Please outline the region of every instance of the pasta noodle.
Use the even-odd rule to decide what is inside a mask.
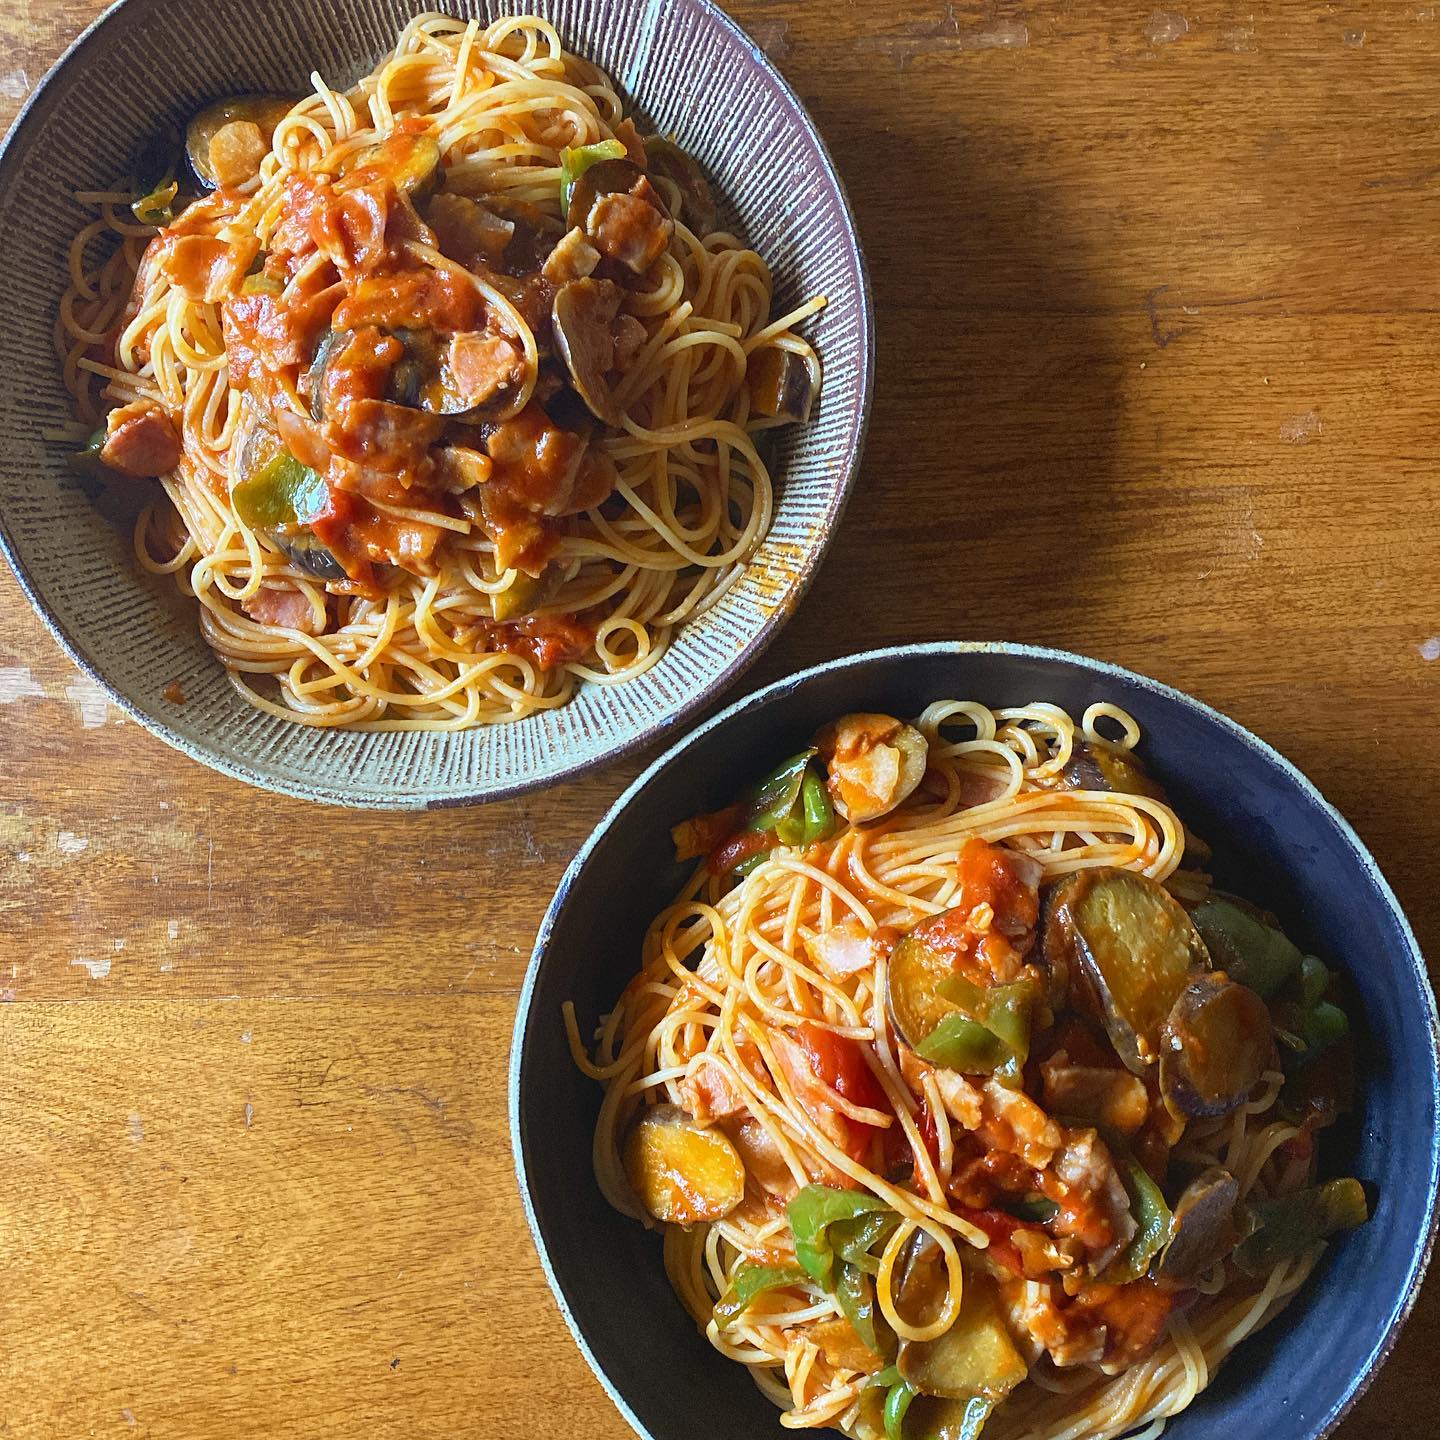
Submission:
[[[502,18],[488,27],[427,13],[407,24],[392,53],[346,93],[312,75],[313,92],[281,113],[254,176],[192,203],[160,235],[133,215],[129,189],[78,195],[100,214],[76,233],[55,336],[79,419],[75,438],[103,422],[111,407],[156,405],[176,423],[183,451],[134,530],[137,561],[197,598],[202,633],[248,703],[294,722],[374,730],[460,729],[563,706],[581,683],[620,684],[657,663],[677,627],[712,607],[736,581],[771,525],[773,488],[757,443],[783,416],[758,413],[751,384],[759,355],[799,368],[811,396],[819,388],[819,359],[793,328],[825,303],[818,297],[786,315],[772,315],[772,277],[762,258],[721,227],[691,231],[683,178],[654,169],[648,191],[675,220],[668,240],[639,281],[622,278],[627,363],[611,372],[616,421],[597,432],[581,470],[603,468],[604,483],[583,500],[544,509],[542,541],[517,558],[485,506],[486,489],[398,488],[333,460],[328,487],[359,496],[373,567],[360,544],[308,563],[283,532],[246,520],[234,502],[258,410],[289,411],[304,427],[324,383],[321,357],[262,358],[249,402],[237,366],[238,305],[254,287],[239,265],[226,286],[184,283],[178,239],[215,239],[233,255],[253,254],[279,311],[292,313],[334,290],[338,262],[349,305],[357,300],[356,276],[323,245],[281,260],[319,185],[334,214],[340,252],[357,222],[341,191],[357,167],[387,163],[386,138],[434,140],[444,169],[444,200],[477,198],[511,219],[491,222],[560,235],[566,155],[592,147],[644,160],[614,83],[594,65],[565,51],[553,26],[536,17]],[[508,345],[525,382],[510,396],[522,423],[560,367],[549,347],[548,291],[444,254],[424,225],[396,240],[401,204],[377,181],[368,188],[391,200],[382,270],[467,292],[453,303],[480,313],[480,334]],[[335,503],[310,528],[340,534]]]
[[[920,1062],[897,1031],[891,974],[895,939],[934,917],[965,914],[981,936],[1006,935],[1004,886],[981,905],[967,888],[967,855],[1025,879],[1029,892],[1083,872],[1130,871],[1185,894],[1206,894],[1209,878],[1186,859],[1186,830],[1155,787],[1077,789],[1077,766],[1103,753],[1128,766],[1140,728],[1116,706],[1093,705],[1078,722],[1047,703],[997,709],[951,701],[933,704],[914,722],[924,740],[924,782],[875,823],[821,827],[822,839],[778,844],[779,828],[735,870],[747,836],[775,818],[762,809],[780,788],[774,776],[745,808],[679,826],[676,844],[709,850],[681,894],[649,926],[640,969],[587,1047],[572,1007],[564,1013],[574,1062],[606,1088],[593,1148],[597,1183],[613,1207],[652,1225],[662,1216],[637,1176],[628,1141],[641,1117],[722,1130],[745,1162],[745,1198],[718,1219],[663,1224],[665,1268],[682,1302],[718,1351],[745,1366],[790,1429],[832,1427],[863,1440],[885,1434],[880,1405],[898,1375],[855,1339],[865,1333],[839,1292],[805,1271],[794,1196],[817,1184],[852,1194],[848,1216],[879,1210],[892,1228],[868,1257],[876,1307],[896,1342],[924,1345],[950,1331],[972,1285],[997,1286],[1009,1331],[1021,1336],[1056,1275],[1016,1265],[994,1215],[955,1199],[997,1156],[1009,1166],[1050,1119],[1034,1104],[1005,1130],[990,1109],[1007,1103],[1003,1088]],[[1145,1305],[1158,1306],[1154,1335],[1126,1354],[1118,1310],[1103,1350],[1069,1358],[1057,1339],[1027,1349],[1029,1380],[994,1407],[986,1440],[1105,1440],[1131,1434],[1151,1440],[1204,1389],[1233,1348],[1277,1316],[1303,1283],[1323,1247],[1313,1243],[1252,1275],[1223,1253],[1179,1290],[1139,1278]],[[1259,1204],[1308,1184],[1314,1170],[1307,1129],[1280,1113],[1283,1075],[1272,1059],[1232,1111],[1183,1121],[1160,1150],[1189,1173],[1229,1171],[1240,1206]],[[943,1264],[944,1306],[927,1317],[900,1303],[900,1276],[918,1242],[926,1236]],[[793,1263],[803,1264],[742,1304],[735,1299],[749,1269]],[[1136,1146],[1171,1123],[1153,1090]],[[835,798],[844,748],[817,738]],[[804,1065],[788,1064],[781,1048],[809,1032]],[[1089,1283],[1070,1257],[1065,1290],[1083,1296]],[[844,1045],[864,1061],[863,1086],[841,1061]],[[776,775],[803,773],[805,755]],[[1089,1343],[1094,1330],[1061,1338]]]

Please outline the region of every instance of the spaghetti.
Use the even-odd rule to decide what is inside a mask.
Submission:
[[[677,1294],[718,1351],[745,1365],[789,1428],[833,1427],[860,1440],[1006,1440],[1150,1439],[1198,1396],[1235,1345],[1276,1316],[1304,1282],[1330,1233],[1366,1218],[1364,1193],[1353,1179],[1316,1186],[1313,1135],[1345,1106],[1349,1039],[1332,974],[1289,942],[1268,913],[1214,890],[1198,863],[1206,857],[1135,756],[1139,727],[1115,706],[1093,705],[1079,722],[1049,703],[1002,709],[951,701],[931,705],[913,726],[879,715],[846,716],[730,808],[676,827],[677,853],[701,858],[690,883],[648,929],[642,966],[586,1050],[572,1007],[564,1014],[576,1064],[605,1087],[593,1151],[598,1184],[617,1210],[664,1229],[664,1262]]]
[[[468,23],[430,13],[407,24],[392,53],[346,93],[313,76],[314,93],[297,101],[241,96],[206,108],[187,128],[184,171],[175,136],[149,146],[128,189],[78,195],[99,214],[74,237],[56,338],[83,435],[97,425],[84,457],[111,475],[158,476],[164,492],[145,505],[133,537],[138,562],[197,598],[202,633],[249,704],[302,724],[370,729],[459,729],[563,706],[581,682],[619,684],[657,663],[676,627],[713,606],[740,576],[771,523],[772,484],[756,443],[765,429],[806,416],[821,379],[818,358],[793,328],[824,305],[822,296],[783,316],[771,316],[772,279],[763,259],[718,223],[708,184],[691,158],[664,137],[640,137],[610,79],[534,16]],[[191,172],[210,191],[185,202],[181,176]]]

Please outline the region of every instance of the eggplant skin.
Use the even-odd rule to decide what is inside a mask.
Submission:
[[[1174,1226],[1171,1238],[1159,1257],[1156,1272],[1161,1278],[1183,1282],[1197,1275],[1214,1261],[1234,1248],[1240,1238],[1234,1215],[1239,1199],[1239,1186],[1235,1176],[1223,1167],[1212,1166],[1193,1180],[1180,1195],[1173,1209]]]
[[[1159,1058],[1164,1023],[1192,972],[1210,970],[1207,948],[1182,906],[1157,881],[1133,871],[1104,867],[1079,871],[1057,882],[1047,897],[1041,956],[1050,978],[1051,1005],[1058,1009],[1056,998],[1103,1025],[1119,1057],[1130,1070],[1143,1076]]]
[[[1065,788],[1138,795],[1162,801],[1166,799],[1163,788],[1152,779],[1136,757],[1129,750],[1100,741],[1077,740],[1073,743],[1070,760],[1062,774]]]
[[[1258,994],[1221,971],[1194,975],[1178,997],[1164,1025],[1160,1077],[1161,1094],[1172,1113],[1190,1119],[1219,1117],[1233,1112],[1243,1103],[1275,1060],[1275,1045],[1269,1010]]]

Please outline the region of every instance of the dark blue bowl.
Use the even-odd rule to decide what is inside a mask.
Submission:
[[[935,644],[871,652],[819,666],[741,700],[683,739],[645,772],[615,804],[568,869],[541,926],[517,1018],[510,1081],[512,1135],[522,1193],[537,1247],[564,1316],[593,1369],[629,1423],[648,1440],[746,1440],[788,1434],[741,1367],[714,1352],[674,1296],[663,1271],[659,1238],[606,1206],[591,1174],[591,1139],[601,1092],[571,1064],[561,1021],[561,1002],[573,999],[585,1034],[637,968],[642,933],[683,880],[668,838],[672,823],[729,802],[737,786],[802,745],[822,722],[847,711],[872,709],[910,716],[938,697],[970,698],[994,706],[1048,699],[1077,714],[1098,699],[1125,706],[1144,728],[1143,754],[1183,816],[1215,845],[1217,880],[1274,908],[1296,940],[1346,971],[1359,998],[1360,1109],[1348,1125],[1324,1135],[1322,1169],[1362,1176],[1376,1197],[1372,1222],[1336,1241],[1291,1306],[1271,1326],[1239,1347],[1208,1391],[1167,1429],[1167,1440],[1227,1440],[1237,1429],[1272,1440],[1315,1440],[1332,1429],[1383,1364],[1414,1301],[1434,1238],[1440,1093],[1435,1002],[1415,938],[1389,886],[1352,829],[1293,765],[1235,723],[1183,694],[1120,668],[1058,651],[1007,645]]]

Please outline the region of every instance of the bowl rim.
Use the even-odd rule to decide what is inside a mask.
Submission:
[[[510,1139],[520,1197],[533,1243],[560,1313],[593,1374],[628,1424],[642,1440],[661,1440],[642,1422],[600,1364],[580,1326],[554,1270],[531,1195],[526,1140],[521,1128],[520,1078],[535,989],[555,926],[575,883],[599,843],[643,790],[703,738],[740,715],[799,689],[820,675],[866,667],[876,662],[992,653],[1070,665],[1095,675],[1119,679],[1214,722],[1275,767],[1334,824],[1396,920],[1405,943],[1405,959],[1425,1003],[1425,1026],[1430,1044],[1430,1090],[1435,1109],[1440,1111],[1440,1014],[1423,955],[1406,914],[1367,846],[1352,826],[1311,780],[1273,746],[1212,706],[1172,686],[1115,663],[1048,646],[996,641],[936,641],[889,646],[846,654],[806,668],[742,697],[673,743],[640,774],[610,806],[566,868],[540,923],[517,1005],[508,1070],[508,1100]],[[1368,1367],[1350,1378],[1342,1394],[1311,1433],[1310,1440],[1326,1440],[1372,1384],[1392,1352],[1418,1298],[1440,1229],[1440,1129],[1438,1125],[1428,1137],[1428,1174],[1424,1238],[1412,1259],[1402,1292],[1395,1297]]]
[[[750,641],[664,718],[615,745],[561,767],[554,773],[475,784],[455,793],[435,797],[423,789],[359,796],[333,783],[309,784],[266,772],[221,752],[208,741],[191,739],[159,715],[151,715],[113,685],[76,636],[54,614],[22,560],[0,508],[0,550],[31,607],[71,662],[106,693],[107,701],[173,749],[219,773],[262,791],[344,808],[373,811],[425,811],[486,804],[567,783],[655,744],[734,684],[768,648],[806,596],[842,522],[862,465],[871,418],[877,362],[876,330],[871,279],[850,196],[825,137],[804,102],[759,44],[713,0],[668,0],[673,4],[695,7],[749,51],[758,70],[792,108],[815,145],[822,172],[838,200],[838,219],[847,249],[855,260],[860,333],[858,418],[848,463],[831,491],[825,511],[803,551],[790,589],[763,615]],[[28,95],[0,143],[0,191],[6,186],[17,146],[34,113],[65,71],[105,37],[103,32],[127,13],[160,10],[171,0],[115,0],[72,40]],[[454,735],[484,735],[492,726],[478,726]],[[488,0],[466,0],[483,7]]]

